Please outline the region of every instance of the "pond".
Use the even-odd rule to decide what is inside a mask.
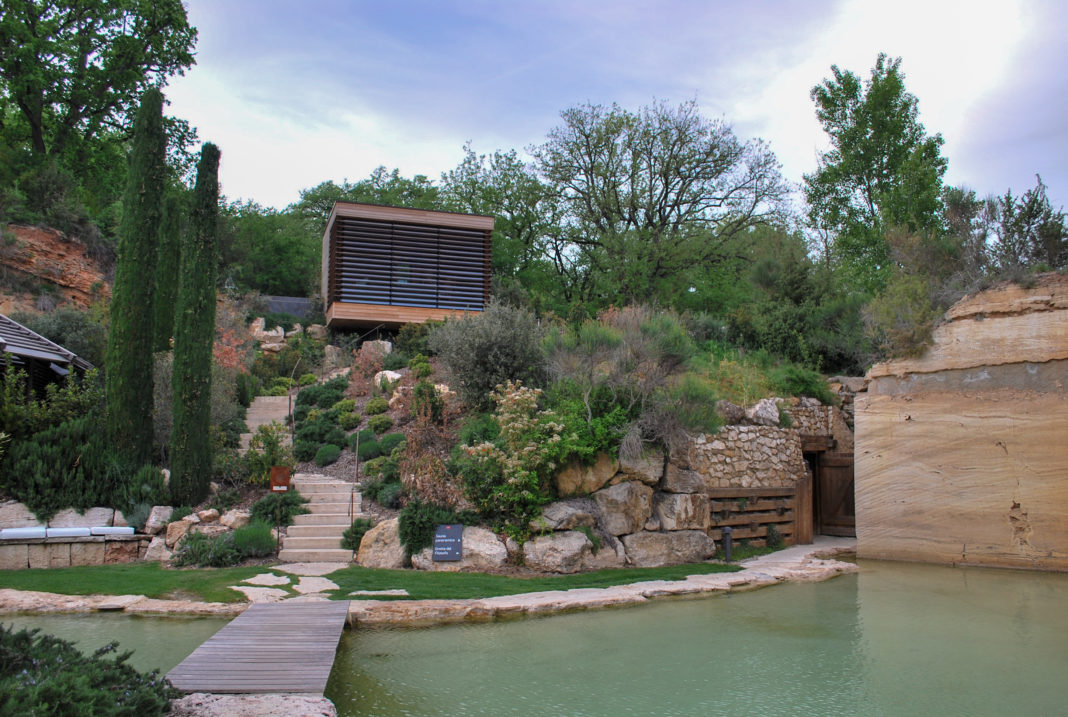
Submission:
[[[759,715],[1063,715],[1068,692],[1068,575],[862,561],[862,572],[821,583],[783,585],[748,593],[684,600],[666,600],[639,607],[483,624],[468,624],[426,629],[346,630],[327,691],[341,715]],[[98,615],[0,617],[3,622],[44,628],[92,648],[114,639],[135,652],[134,665],[169,669],[227,621],[220,619],[164,619]]]
[[[1014,571],[967,569],[865,561],[861,573],[821,583],[783,585],[748,593],[699,599],[664,601],[641,607],[497,623],[428,628],[347,631],[327,691],[342,715],[824,715],[1064,715],[1068,687],[1068,576]]]

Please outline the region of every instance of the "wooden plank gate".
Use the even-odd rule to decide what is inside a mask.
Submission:
[[[818,469],[814,487],[815,492],[816,518],[819,533],[827,535],[850,537],[855,537],[854,460],[852,453],[823,452],[819,454],[817,465]]]

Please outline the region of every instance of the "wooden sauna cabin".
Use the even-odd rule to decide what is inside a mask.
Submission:
[[[323,236],[322,286],[327,324],[332,327],[372,328],[376,327],[395,328],[406,323],[418,323],[483,309],[489,299],[491,237],[494,224],[494,217],[427,210],[388,207],[348,202],[335,202]]]

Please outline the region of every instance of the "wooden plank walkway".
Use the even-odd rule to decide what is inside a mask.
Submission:
[[[177,689],[187,692],[230,693],[309,693],[322,695],[333,664],[337,647],[348,613],[348,601],[260,603],[253,604],[170,671],[167,676]]]

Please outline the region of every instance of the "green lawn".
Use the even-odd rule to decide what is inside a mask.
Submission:
[[[358,590],[406,589],[412,599],[467,599],[541,591],[611,586],[649,580],[678,580],[690,575],[740,570],[735,566],[703,563],[659,568],[613,569],[583,574],[551,577],[520,578],[478,573],[440,573],[409,570],[382,570],[351,566],[326,576],[340,586],[331,596],[335,599],[347,599],[350,592]],[[166,569],[155,563],[133,563],[118,565],[77,567],[58,569],[10,570],[0,571],[0,587],[74,595],[99,594],[138,594],[160,599],[193,599],[215,602],[235,602],[243,600],[244,596],[228,588],[244,579],[272,569],[264,566],[217,569]]]
[[[253,567],[186,569],[165,569],[158,563],[132,563],[126,564],[48,569],[9,570],[0,571],[0,587],[74,595],[101,594],[113,595],[138,594],[151,598],[172,599],[189,599],[213,602],[237,602],[245,600],[244,595],[228,588],[242,580],[271,570],[263,566]]]
[[[611,569],[581,574],[546,577],[521,578],[479,573],[455,573],[370,569],[354,565],[326,576],[340,586],[331,597],[343,600],[352,591],[369,590],[406,589],[412,599],[467,599],[552,590],[563,590],[579,588],[599,588],[650,580],[680,580],[689,575],[736,571],[742,569],[737,566],[701,563],[657,568]]]

